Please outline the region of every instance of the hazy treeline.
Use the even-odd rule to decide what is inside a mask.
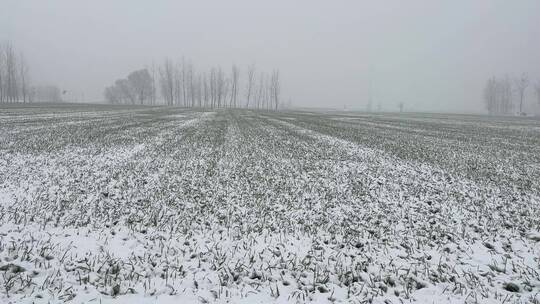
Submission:
[[[33,86],[31,89],[31,102],[63,102],[62,94],[63,95],[61,90],[59,87],[52,85],[41,85],[39,86]]]
[[[504,77],[491,77],[487,82],[484,89],[484,99],[486,107],[490,115],[505,115],[512,114],[516,112],[520,115],[524,115],[523,104],[524,98],[530,83],[528,75],[524,73],[520,77],[512,78],[506,74]],[[534,90],[537,98],[538,106],[540,108],[540,80],[534,87]]]
[[[0,103],[31,102],[54,102],[61,101],[61,92],[58,87],[49,85],[45,86],[32,86],[30,80],[30,70],[22,52],[19,54],[10,42],[0,44]]]
[[[214,107],[238,107],[264,109],[277,109],[280,105],[281,92],[280,75],[278,70],[274,70],[270,73],[257,71],[255,65],[251,65],[243,72],[238,66],[234,65],[229,70],[225,70],[220,67],[213,67],[206,71],[197,71],[192,63],[185,60],[177,63],[167,58],[159,67],[154,66],[131,72],[126,78],[117,80],[113,85],[106,88],[104,92],[104,96],[107,102],[115,104],[141,104],[151,105],[162,104],[172,106],[216,108]]]
[[[155,104],[156,91],[155,88],[155,78],[151,75],[147,69],[143,69],[132,72],[125,78],[116,80],[112,86],[106,88],[104,94],[105,98],[109,103],[118,104]]]

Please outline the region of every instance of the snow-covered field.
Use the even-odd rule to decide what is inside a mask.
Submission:
[[[101,106],[5,107],[0,108],[0,303],[330,303],[540,303],[540,124],[539,120],[448,115],[263,112],[224,110],[204,111],[164,108],[130,108]]]

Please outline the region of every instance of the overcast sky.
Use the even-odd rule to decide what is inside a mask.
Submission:
[[[234,63],[244,67],[253,62],[261,69],[280,68],[284,99],[291,98],[295,105],[301,106],[365,108],[368,97],[369,79],[372,78],[374,105],[380,103],[383,109],[396,110],[398,102],[403,102],[409,110],[468,112],[483,111],[482,90],[487,78],[493,75],[528,73],[535,81],[540,78],[540,0],[496,1],[480,0],[436,1],[432,0],[340,1],[258,1],[250,0],[204,1],[100,1],[52,0],[48,1],[0,0],[0,41],[10,41],[18,50],[23,51],[31,68],[34,82],[56,84],[70,91],[83,93],[87,100],[101,100],[104,87],[133,70],[162,61],[167,56],[174,59],[190,58],[196,67],[204,68],[217,64],[228,69]],[[533,90],[529,87],[528,102],[533,103]]]

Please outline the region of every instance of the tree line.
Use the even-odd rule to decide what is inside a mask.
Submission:
[[[22,52],[18,53],[10,42],[0,43],[0,103],[13,103],[20,102],[24,103],[33,102],[56,102],[61,101],[62,97],[61,91],[58,87],[50,85],[38,86],[31,85],[30,80],[30,70],[28,65]]]
[[[17,54],[13,46],[9,43],[0,44],[0,102],[6,103],[23,102],[29,102],[30,98],[28,80],[29,82],[29,70],[22,54],[23,53]]]
[[[491,77],[487,82],[484,88],[484,99],[486,107],[490,115],[507,115],[515,113],[516,109],[519,115],[525,115],[523,108],[523,102],[528,88],[530,84],[529,76],[524,72],[520,77],[512,78],[507,75],[500,77]],[[540,80],[534,87],[535,93],[537,98],[538,106],[540,108]]]
[[[152,105],[161,104],[172,106],[211,108],[227,107],[240,108],[238,107],[274,110],[278,109],[280,105],[281,95],[280,75],[277,69],[269,73],[263,71],[257,72],[255,65],[248,66],[245,72],[245,78],[241,77],[242,73],[240,68],[234,64],[227,72],[220,67],[213,67],[206,71],[197,71],[192,63],[182,59],[179,63],[166,58],[161,65],[134,71],[128,74],[126,78],[116,80],[113,84],[104,90],[104,96],[107,102],[114,104],[129,104]]]

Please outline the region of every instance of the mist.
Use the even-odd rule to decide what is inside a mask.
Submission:
[[[0,0],[0,303],[164,303],[425,303],[540,303],[540,0],[372,0],[175,1],[169,0]]]
[[[527,72],[533,85],[540,79],[540,2],[535,0],[501,1],[379,1],[230,1],[30,1],[0,0],[0,41],[9,41],[23,53],[31,69],[32,83],[55,84],[84,102],[104,102],[103,92],[105,87],[132,71],[155,64],[161,64],[166,57],[174,60],[189,59],[199,70],[218,65],[228,70],[233,63],[240,66],[240,80],[245,80],[247,67],[251,64],[262,70],[279,69],[282,81],[282,99],[298,107],[365,109],[369,100],[383,111],[397,111],[400,102],[410,111],[486,113],[482,90],[489,77],[509,74],[512,78]],[[525,110],[533,111],[536,98],[532,88],[525,93]]]

